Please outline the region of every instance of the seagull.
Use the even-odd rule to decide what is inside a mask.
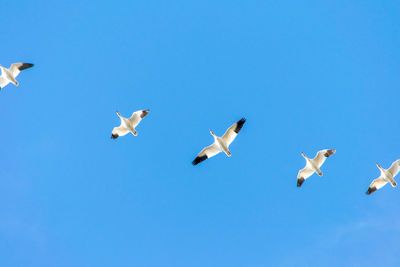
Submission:
[[[229,147],[236,137],[239,132],[242,128],[246,120],[243,118],[237,122],[230,127],[225,133],[222,137],[216,136],[213,131],[210,130],[211,135],[214,137],[214,143],[211,145],[203,149],[192,162],[193,165],[196,165],[203,161],[216,155],[221,152],[223,152],[229,157],[231,156],[231,152],[229,151]]]
[[[135,129],[142,119],[149,114],[149,110],[140,110],[135,112],[134,112],[130,118],[126,118],[122,117],[120,113],[118,111],[116,112],[118,116],[119,116],[121,120],[121,124],[119,127],[115,127],[112,132],[111,138],[116,140],[119,136],[123,136],[129,133],[130,132],[135,136],[137,136],[137,132]]]
[[[297,187],[300,187],[306,179],[312,175],[315,171],[319,176],[322,176],[322,172],[321,172],[320,168],[323,164],[327,158],[334,154],[337,151],[334,149],[326,149],[318,152],[315,158],[311,159],[307,158],[305,154],[301,152],[302,156],[306,159],[306,167],[299,171],[297,178]]]
[[[400,169],[400,159],[396,160],[398,161],[393,162],[393,163],[390,168],[386,170],[381,167],[377,162],[376,166],[380,169],[381,173],[381,174],[377,179],[373,180],[368,189],[366,193],[368,195],[369,195],[379,189],[386,185],[389,181],[393,188],[397,186],[396,180],[395,182],[394,178],[398,173]]]
[[[24,70],[33,67],[34,65],[30,63],[13,63],[9,69],[8,69],[0,65],[1,71],[2,69],[2,74],[0,77],[0,90],[6,86],[10,82],[17,86],[19,85],[18,81],[16,81],[16,78],[22,70]]]

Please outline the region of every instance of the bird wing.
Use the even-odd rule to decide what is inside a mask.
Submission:
[[[313,160],[316,165],[320,168],[327,158],[334,154],[337,151],[334,149],[326,149],[318,152],[316,156]]]
[[[122,126],[116,127],[114,128],[112,132],[111,138],[114,139],[118,138],[119,136],[123,136],[127,134],[128,132],[129,134],[129,130],[121,125]]]
[[[10,81],[2,76],[0,76],[0,89],[4,88],[9,82]]]
[[[143,118],[149,114],[149,110],[140,110],[133,113],[129,120],[130,120],[134,128],[138,125]]]
[[[203,149],[197,156],[193,161],[192,164],[195,165],[199,164],[201,162],[205,161],[205,160],[214,156],[221,152],[221,150],[217,144],[215,143]]]
[[[399,173],[400,169],[400,159],[396,161],[395,161],[388,170],[393,176],[393,177],[397,175]]]
[[[236,137],[239,132],[242,128],[246,120],[243,118],[234,124],[229,128],[228,129],[222,137],[223,140],[226,144],[228,146],[231,144]]]
[[[298,179],[302,177],[305,179],[306,179],[311,176],[314,172],[312,169],[306,166],[306,167],[300,170],[297,177]]]
[[[311,176],[314,172],[313,170],[306,165],[306,167],[299,171],[297,178],[297,186],[300,187],[305,180],[306,179]]]
[[[29,63],[15,63],[11,65],[10,70],[14,77],[14,78],[18,76],[21,71],[29,68],[33,67],[33,64]]]
[[[373,180],[369,187],[367,192],[365,193],[369,195],[370,194],[381,188],[385,185],[386,185],[388,181],[381,176],[382,177],[376,178],[378,179]]]

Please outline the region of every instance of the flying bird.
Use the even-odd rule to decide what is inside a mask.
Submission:
[[[316,172],[319,176],[322,176],[322,172],[321,172],[320,168],[323,164],[327,158],[334,154],[337,151],[334,149],[326,149],[318,152],[315,158],[311,159],[307,158],[305,154],[301,152],[302,156],[304,157],[306,161],[306,167],[299,171],[297,178],[297,187],[300,187],[306,179]]]
[[[16,86],[20,85],[16,79],[16,78],[22,70],[24,70],[33,67],[34,65],[30,63],[13,63],[9,69],[8,69],[0,65],[1,71],[2,69],[2,74],[0,77],[0,90],[3,88],[11,82],[12,83]]]
[[[193,165],[196,165],[216,155],[221,152],[223,152],[229,157],[231,156],[231,152],[229,151],[229,147],[236,137],[239,132],[242,128],[246,120],[243,118],[237,122],[230,127],[225,133],[222,137],[216,136],[213,131],[210,130],[211,135],[214,137],[214,143],[211,145],[203,149],[192,162]]]
[[[119,117],[121,120],[121,124],[119,127],[115,127],[112,132],[111,138],[116,140],[119,136],[123,136],[129,133],[130,132],[135,136],[137,136],[137,132],[136,129],[135,129],[142,119],[149,114],[149,110],[140,110],[135,112],[134,112],[130,118],[126,118],[121,116],[121,115],[118,111],[116,112]]]
[[[393,163],[390,168],[386,170],[382,168],[379,164],[376,164],[379,169],[380,169],[381,173],[381,175],[371,183],[366,193],[368,195],[369,195],[379,189],[386,185],[389,181],[393,188],[397,186],[396,180],[395,182],[394,178],[398,173],[400,169],[400,159],[399,159]]]

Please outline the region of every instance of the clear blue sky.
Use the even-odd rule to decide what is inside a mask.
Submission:
[[[362,0],[358,1],[152,1],[62,1],[21,0],[2,2],[0,20],[2,37],[0,64],[7,66],[14,62],[33,62],[35,66],[19,75],[20,87],[9,85],[0,92],[1,151],[0,156],[0,266],[400,266],[399,250],[400,226],[399,188],[386,187],[369,196],[364,195],[371,181],[379,175],[376,161],[386,168],[400,156],[399,140],[400,62],[400,7],[397,1]],[[209,129],[220,135],[240,117],[247,117],[246,124],[231,147],[232,158],[221,154],[195,167],[190,164],[200,150],[213,141]],[[296,174],[306,163],[299,152],[312,156],[322,148],[335,148],[338,152],[322,166],[323,177],[312,176],[300,189],[296,187]],[[110,140],[111,130],[120,123],[115,110],[128,117],[134,110],[149,108],[150,113],[138,128],[139,135]]]

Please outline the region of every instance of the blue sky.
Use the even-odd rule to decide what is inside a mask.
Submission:
[[[386,168],[399,157],[399,127],[400,7],[397,1],[184,1],[63,1],[22,0],[2,2],[1,14],[2,35],[0,64],[7,66],[14,62],[33,62],[35,66],[19,75],[20,87],[9,85],[0,92],[1,149],[0,158],[0,266],[399,266],[400,213],[398,188],[387,186],[370,196],[364,195],[369,183],[380,174],[376,162]],[[199,151],[213,141],[209,128],[219,135],[242,116],[248,120],[231,148],[232,158],[221,154],[195,167],[190,164]],[[295,186],[297,173],[305,163],[299,152],[304,152],[311,157],[322,148],[335,148],[338,152],[322,166],[323,177],[312,176],[300,189]],[[111,129],[119,124],[116,109],[126,116],[136,110],[150,108],[150,115],[139,125],[137,138],[131,135],[115,140],[110,139]]]

